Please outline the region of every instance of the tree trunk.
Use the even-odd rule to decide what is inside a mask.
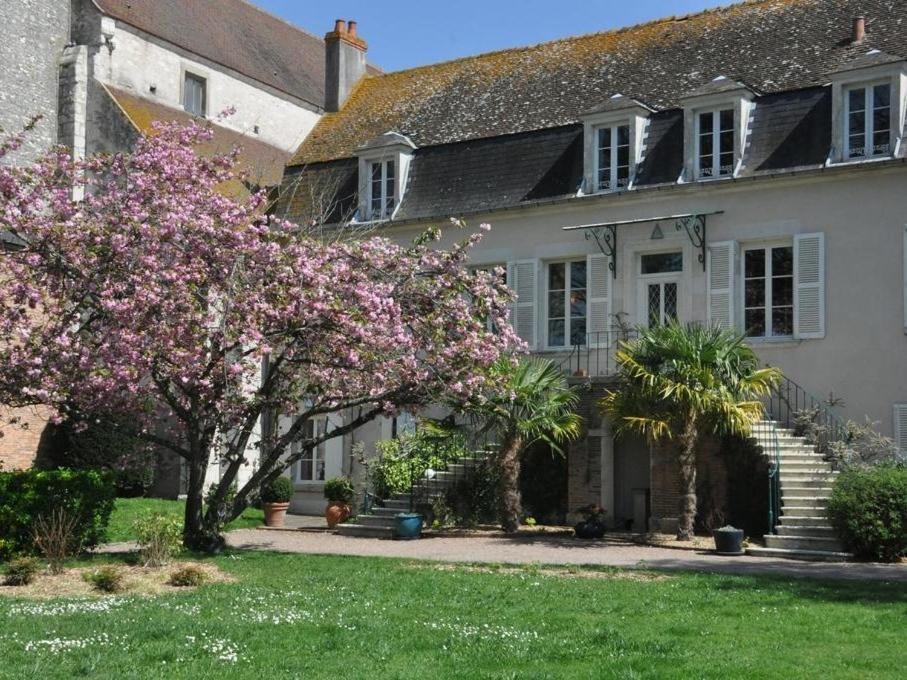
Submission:
[[[520,525],[521,505],[521,496],[519,486],[520,462],[520,453],[522,446],[522,438],[517,434],[512,434],[504,438],[500,454],[501,488],[501,515],[502,529],[507,533],[513,533],[517,531]]]
[[[212,524],[211,520],[212,512],[204,513],[204,486],[210,452],[201,442],[195,441],[190,444],[189,478],[183,532],[183,546],[190,550],[208,553],[217,553],[224,547],[225,542],[216,523]]]
[[[679,439],[680,450],[679,455],[681,486],[681,502],[678,525],[677,539],[684,541],[692,540],[694,533],[694,523],[697,510],[696,481],[696,447],[698,436],[695,419],[689,418]]]

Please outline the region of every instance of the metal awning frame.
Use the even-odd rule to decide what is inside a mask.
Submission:
[[[602,253],[609,258],[608,265],[613,277],[617,279],[617,235],[618,227],[659,222],[674,222],[676,231],[685,231],[692,244],[698,251],[698,260],[701,264],[704,272],[706,268],[707,226],[707,217],[723,214],[724,210],[708,212],[679,214],[619,221],[607,223],[580,225],[562,228],[566,231],[584,231],[586,240],[594,240]]]

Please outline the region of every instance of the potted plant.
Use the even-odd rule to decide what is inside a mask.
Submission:
[[[412,512],[410,513],[400,513],[396,515],[396,534],[398,538],[407,540],[420,539],[424,521],[424,516],[420,513]]]
[[[713,532],[717,554],[722,555],[744,555],[743,545],[744,535],[744,531],[729,525],[718,529]]]
[[[265,516],[265,525],[269,527],[283,527],[286,515],[294,490],[292,482],[288,477],[280,476],[261,488],[260,496]]]
[[[333,478],[325,482],[324,489],[324,495],[328,502],[325,513],[328,528],[332,529],[349,518],[351,511],[350,505],[356,493],[350,481],[345,478]]]
[[[583,516],[583,520],[574,526],[575,537],[586,539],[599,539],[603,537],[606,531],[606,526],[605,522],[606,512],[602,507],[596,504],[590,504],[577,510]]]

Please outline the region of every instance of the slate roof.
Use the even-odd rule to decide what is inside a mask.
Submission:
[[[325,115],[297,152],[291,163],[301,165],[354,156],[357,146],[389,130],[408,135],[419,148],[559,127],[576,123],[590,106],[618,93],[660,109],[678,108],[683,97],[721,74],[765,94],[819,86],[833,73],[872,47],[893,55],[907,55],[907,0],[752,0],[684,17],[665,19],[618,30],[559,40],[530,47],[513,49],[362,79],[341,112]],[[862,45],[850,45],[853,16],[866,15],[867,37]]]
[[[212,126],[214,133],[212,140],[199,146],[199,153],[207,154],[229,153],[234,147],[240,147],[241,151],[237,161],[237,170],[247,173],[249,182],[262,187],[276,186],[281,182],[284,167],[289,157],[288,153],[281,149],[222,126],[206,123]],[[153,123],[157,121],[187,123],[194,117],[180,109],[174,109],[110,86],[102,86],[137,131],[147,134],[153,134]],[[224,193],[236,196],[241,196],[248,193],[248,189],[236,180],[223,188]]]
[[[320,108],[324,107],[325,56],[323,40],[243,0],[92,0],[102,13],[291,95]]]

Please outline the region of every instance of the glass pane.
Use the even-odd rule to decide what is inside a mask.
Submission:
[[[713,116],[712,112],[700,114],[699,119],[699,131],[702,136],[713,131]]]
[[[849,119],[849,131],[851,135],[858,134],[863,134],[865,130],[865,125],[866,115],[864,111],[860,111],[858,112],[851,112]]]
[[[571,289],[586,289],[586,262],[574,262],[570,264],[571,284]]]
[[[598,144],[599,148],[609,148],[611,145],[611,128],[601,128],[598,132]]]
[[[566,277],[565,273],[566,263],[553,263],[549,265],[549,280],[548,284],[549,290],[565,290]]]
[[[381,182],[381,163],[371,163],[371,177],[373,182]]]
[[[765,309],[748,309],[745,312],[746,337],[764,337],[765,333]]]
[[[310,481],[314,479],[313,474],[313,462],[311,457],[303,458],[299,461],[299,478],[302,480],[306,480]]]
[[[865,88],[857,88],[849,90],[848,95],[849,112],[864,111],[865,109]]]
[[[744,292],[744,303],[746,307],[761,307],[765,305],[765,279],[754,279],[745,281]]]
[[[772,249],[772,276],[793,275],[793,247],[778,247]]]
[[[884,84],[880,85],[876,85],[873,89],[873,108],[886,107],[890,106],[890,93],[891,89],[889,84]]]
[[[664,320],[665,322],[677,319],[677,283],[666,283],[664,286]]]
[[[706,135],[700,136],[700,156],[709,155],[713,154],[713,136],[710,134]]]
[[[780,336],[793,336],[793,307],[783,307],[772,309],[772,335],[777,337]]]
[[[793,277],[779,277],[772,279],[772,306],[785,306],[793,304]]]
[[[641,260],[641,274],[655,274],[664,273],[681,272],[683,268],[683,257],[681,252],[674,253],[666,253],[642,255]]]
[[[726,109],[720,111],[720,131],[724,132],[727,131],[733,133],[734,127],[734,113],[733,109]]]
[[[570,294],[570,303],[571,317],[585,317],[586,315],[587,303],[586,305],[587,300],[585,291],[575,291]]]
[[[395,176],[395,161],[391,160],[386,162],[387,172],[387,176],[388,180],[393,180]]]
[[[570,344],[574,346],[579,345],[586,345],[586,319],[573,319],[571,323]]]
[[[865,155],[865,135],[861,134],[850,135],[848,143],[849,151],[849,157],[853,158],[856,157],[861,157]]]
[[[750,250],[745,252],[745,276],[749,278],[765,276],[765,250]]]
[[[648,287],[648,326],[654,326],[660,324],[661,318],[661,284],[650,284]]]
[[[565,298],[563,292],[556,292],[554,293],[549,293],[548,300],[548,317],[554,319],[565,317]]]
[[[629,126],[619,126],[617,129],[617,142],[618,146],[629,146]]]
[[[548,325],[548,341],[549,345],[559,347],[565,345],[565,321],[561,319],[562,320],[549,320]]]

